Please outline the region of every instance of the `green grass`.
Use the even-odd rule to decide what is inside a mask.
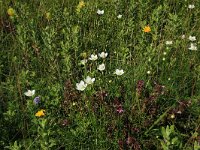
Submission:
[[[196,150],[200,149],[200,78],[199,27],[200,5],[198,0],[192,2],[173,0],[106,0],[100,1],[94,0],[84,1],[86,5],[78,9],[79,1],[70,0],[46,1],[42,0],[38,1],[13,0],[1,1],[0,20],[1,35],[0,54],[0,77],[1,81],[0,88],[0,149],[22,150],[49,149],[55,150],[70,149],[75,150],[98,149],[102,150],[125,149],[145,150],[164,149]],[[76,84],[88,76],[95,78],[94,84],[89,85],[82,91],[76,90]],[[104,59],[98,57],[96,61],[88,60],[85,65],[81,65],[81,60],[90,58],[91,54],[98,54],[105,51],[109,55]],[[35,94],[29,97],[24,94],[28,90],[36,90]],[[45,110],[45,115],[40,117],[34,115],[41,109]],[[114,74],[116,69],[123,69],[124,73],[120,76]],[[189,50],[190,43],[196,43],[197,50]],[[106,70],[100,71],[96,68],[104,62]],[[143,28],[149,24],[151,31],[147,33],[143,32]],[[36,105],[33,101],[36,96],[40,96],[40,103]],[[104,10],[104,15],[97,15],[97,9]],[[9,15],[7,11],[11,7],[14,11],[14,15]],[[188,36],[196,36],[196,41],[191,42]],[[195,4],[195,9],[188,9],[189,4]],[[172,41],[172,45],[166,45],[166,41]],[[120,13],[123,18],[116,18]]]

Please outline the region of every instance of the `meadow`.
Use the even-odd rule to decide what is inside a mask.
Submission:
[[[0,59],[0,149],[17,150],[200,150],[200,144],[200,20],[200,0],[194,0],[79,0],[0,0],[1,10],[0,26],[1,32]]]

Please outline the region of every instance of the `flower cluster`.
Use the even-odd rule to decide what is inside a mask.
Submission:
[[[31,97],[35,95],[35,90],[29,90],[23,94],[27,96],[30,97]],[[44,113],[45,111],[46,110],[42,109],[36,113],[35,116],[37,117],[41,117],[45,115]],[[36,106],[37,105],[40,103],[40,97],[38,96],[34,98],[33,102]]]
[[[197,48],[196,43],[190,43],[190,47],[187,49],[192,50],[197,50]],[[196,37],[194,36],[189,36],[189,38],[188,39],[192,42],[196,41]]]
[[[82,80],[78,83],[76,83],[76,89],[80,91],[84,91],[89,84],[93,84],[93,83],[95,80],[95,78],[91,78],[90,76],[87,76],[86,79]],[[91,54],[89,58],[88,59],[88,60],[86,58],[80,61],[82,62],[79,62],[83,65],[85,65],[87,62],[89,60],[94,61],[96,61],[98,58],[98,56],[103,59],[105,59],[108,55],[108,53],[106,52],[102,52],[100,53],[97,54],[99,55],[95,54]],[[103,62],[101,65],[100,63],[97,67],[97,70],[102,71],[104,71],[106,67],[106,66]],[[121,68],[121,71],[120,69],[116,69],[114,73],[115,75],[122,76],[120,75],[124,74],[124,72]]]
[[[98,9],[97,12],[98,15],[103,15],[104,14],[104,10],[102,10]],[[120,14],[116,17],[119,19],[123,18],[122,17],[122,15]]]
[[[194,9],[195,8],[194,4],[191,4],[187,7],[190,9]]]
[[[84,91],[86,87],[90,84],[94,84],[93,83],[95,80],[95,78],[91,78],[90,76],[87,76],[86,79],[83,80],[85,81],[81,80],[80,83],[76,83],[76,89],[80,91]]]

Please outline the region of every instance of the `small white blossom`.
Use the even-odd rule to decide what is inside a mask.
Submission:
[[[98,8],[97,13],[99,15],[103,15],[104,14],[104,10],[99,10]]]
[[[122,17],[122,15],[120,14],[116,17],[119,19],[123,18]]]
[[[99,52],[99,57],[104,58],[106,58],[108,54],[109,53],[102,52],[100,54]]]
[[[184,39],[185,39],[185,35],[182,35],[181,38]]]
[[[151,71],[147,71],[147,74],[151,74]]]
[[[125,73],[124,72],[121,68],[121,70],[117,69],[116,69],[114,73],[115,74],[119,76],[120,76]]]
[[[35,90],[29,90],[23,94],[27,95],[26,96],[30,97],[34,95],[35,94]]]
[[[97,69],[101,71],[105,70],[105,64],[100,64],[102,65],[99,65]]]
[[[87,63],[87,59],[84,59],[79,62],[83,65],[85,65]]]
[[[76,89],[80,91],[84,91],[87,86],[86,82],[85,84],[84,81],[81,80],[80,83],[76,83]]]
[[[88,75],[84,81],[87,83],[85,84],[92,84],[95,80],[95,78],[92,78],[90,77]]]
[[[173,41],[166,41],[166,45],[172,45],[173,43]]]
[[[196,41],[196,37],[194,36],[189,36],[189,40],[192,41]]]
[[[163,51],[163,55],[166,55],[168,53],[164,52]]]
[[[193,5],[189,5],[188,8],[191,9],[195,8],[196,7],[192,4]]]
[[[93,54],[92,54],[89,59],[89,60],[93,60],[94,61],[98,59],[98,56]]]
[[[192,50],[197,50],[197,47],[195,43],[191,43],[190,47],[187,49]]]
[[[167,59],[165,57],[161,60],[165,61]]]

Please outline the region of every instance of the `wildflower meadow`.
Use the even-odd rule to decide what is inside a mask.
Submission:
[[[1,10],[0,27],[1,31],[0,60],[0,150],[18,150],[200,150],[200,13],[200,0],[194,0],[59,0],[0,0]]]

